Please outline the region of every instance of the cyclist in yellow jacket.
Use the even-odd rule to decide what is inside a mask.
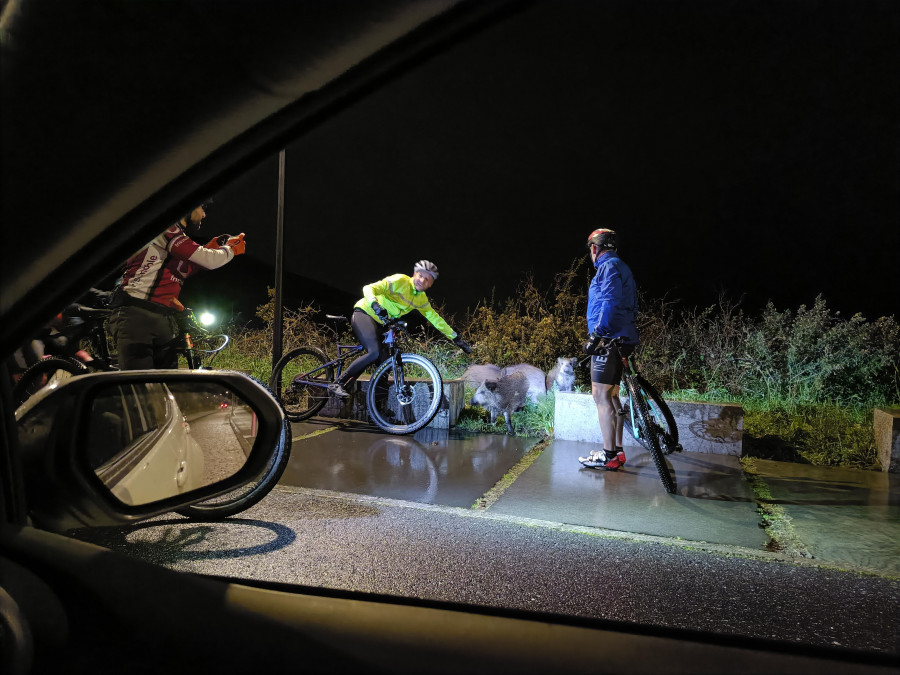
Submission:
[[[328,390],[340,397],[350,396],[344,387],[363,372],[368,366],[382,363],[388,356],[381,339],[379,327],[416,309],[439,331],[466,353],[470,354],[473,349],[446,322],[431,306],[426,293],[438,276],[438,266],[427,260],[422,260],[414,264],[414,273],[412,277],[402,274],[396,274],[363,287],[363,297],[355,305],[351,320],[353,332],[367,353],[355,360],[336,383],[330,385]]]

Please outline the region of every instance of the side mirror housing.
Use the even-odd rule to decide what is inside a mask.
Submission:
[[[149,518],[233,491],[262,476],[274,454],[290,443],[290,429],[281,406],[266,387],[245,374],[228,371],[145,370],[81,375],[46,387],[16,410],[18,438],[32,522],[44,529],[59,531],[88,526],[122,525]]]

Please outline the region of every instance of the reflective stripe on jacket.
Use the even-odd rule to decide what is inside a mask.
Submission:
[[[636,325],[636,317],[638,306],[636,285],[630,267],[613,251],[608,251],[595,262],[596,273],[589,286],[587,314],[588,331],[606,337],[623,337],[626,344],[640,344]]]
[[[385,310],[391,318],[399,318],[414,310],[418,310],[434,327],[449,339],[453,339],[458,335],[431,306],[425,292],[416,290],[411,277],[403,274],[396,274],[363,287],[363,297],[354,306],[360,308],[379,323],[381,323],[371,306],[373,302],[378,302]]]

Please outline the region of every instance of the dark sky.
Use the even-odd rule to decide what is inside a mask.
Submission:
[[[713,303],[720,288],[752,310],[771,298],[782,309],[811,303],[819,292],[841,313],[900,314],[897,274],[900,234],[900,4],[893,0],[707,2],[554,0],[538,3],[446,50],[334,117],[287,148],[285,263],[289,270],[360,297],[362,285],[396,272],[410,273],[413,261],[426,257],[438,263],[442,276],[429,295],[459,313],[495,292],[500,299],[510,295],[528,271],[543,285],[584,251],[585,237],[598,226],[612,227],[620,233],[621,252],[645,292],[703,305]],[[274,157],[217,195],[206,226],[213,232],[247,232],[248,256],[267,263],[273,258],[278,160]],[[228,284],[245,270],[240,293],[265,299],[264,285],[236,260]],[[292,281],[285,290],[289,297],[308,299],[302,283]]]

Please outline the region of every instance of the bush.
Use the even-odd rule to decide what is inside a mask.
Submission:
[[[459,324],[459,331],[475,346],[472,362],[494,364],[502,367],[525,362],[547,371],[554,366],[558,357],[579,355],[587,333],[585,320],[586,304],[586,289],[590,278],[587,273],[586,258],[580,257],[565,271],[557,275],[551,288],[545,293],[536,286],[532,276],[528,275],[521,281],[515,297],[509,299],[499,308],[483,299]]]

